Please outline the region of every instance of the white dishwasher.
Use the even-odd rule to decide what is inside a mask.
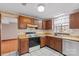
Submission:
[[[68,56],[79,56],[79,42],[75,41],[67,40],[68,39],[63,39],[63,54],[67,55]]]

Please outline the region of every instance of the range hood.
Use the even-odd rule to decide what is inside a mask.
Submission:
[[[32,24],[27,24],[27,27],[33,28],[37,28],[39,26]]]

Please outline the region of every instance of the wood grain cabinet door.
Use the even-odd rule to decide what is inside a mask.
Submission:
[[[52,29],[52,20],[46,20],[42,21],[42,28],[46,30]]]
[[[27,27],[27,22],[26,17],[22,16],[19,16],[18,21],[18,28],[21,29],[26,29]]]
[[[34,18],[29,17],[25,16],[19,16],[18,21],[18,28],[21,29],[26,29],[27,28],[27,24],[29,24],[33,25],[34,23]]]
[[[41,37],[40,40],[40,46],[41,48],[45,46],[46,46],[46,38],[45,37]]]
[[[55,39],[52,37],[51,36],[50,43],[50,47],[53,48],[55,47]]]
[[[21,55],[25,53],[29,52],[29,40],[27,39],[19,39],[19,47],[18,45],[19,51],[19,55]]]
[[[62,39],[58,38],[55,38],[54,43],[54,49],[55,49],[60,52],[62,52]]]
[[[79,12],[78,12],[71,14],[70,17],[70,29],[79,29]]]
[[[47,20],[46,23],[46,28],[47,30],[52,29],[52,20]]]
[[[50,47],[60,52],[62,52],[62,39],[54,37],[50,37]]]
[[[50,47],[50,43],[51,37],[47,36],[46,37],[46,45]]]

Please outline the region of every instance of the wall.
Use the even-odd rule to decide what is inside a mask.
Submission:
[[[15,24],[2,24],[2,28],[1,35],[1,39],[4,40],[8,39],[17,38],[18,29],[16,28],[18,28],[17,25],[18,24],[13,23]]]
[[[70,29],[69,32],[71,35],[79,36],[79,29]]]

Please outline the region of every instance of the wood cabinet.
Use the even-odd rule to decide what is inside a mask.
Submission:
[[[34,24],[34,19],[29,17],[21,16],[19,16],[18,23],[18,28],[21,29],[26,29],[27,28],[27,24],[32,24],[30,25]]]
[[[51,38],[52,37],[46,36],[46,45],[49,46],[50,46],[50,42]]]
[[[44,20],[42,23],[42,28],[46,30],[52,29],[52,20]]]
[[[79,12],[78,12],[71,14],[70,17],[70,29],[79,29]]]
[[[62,39],[58,38],[54,38],[54,49],[58,50],[56,51],[62,52]]]
[[[47,36],[47,43],[48,41],[47,45],[52,48],[60,52],[62,52],[62,39],[54,37],[51,37]]]
[[[29,39],[25,38],[17,40],[19,41],[18,44],[19,42],[18,46],[19,44],[18,49],[19,55],[21,55],[25,53],[29,52]]]
[[[50,47],[53,48],[55,47],[55,39],[52,37],[50,37]]]
[[[38,25],[38,29],[42,29],[42,20],[38,20],[37,25]]]
[[[62,39],[60,38],[55,37],[45,36],[46,37],[41,37],[40,41],[40,45],[41,47],[48,46],[60,52],[62,52]]]
[[[40,40],[40,46],[41,48],[45,46],[46,46],[46,37],[41,37]]]

